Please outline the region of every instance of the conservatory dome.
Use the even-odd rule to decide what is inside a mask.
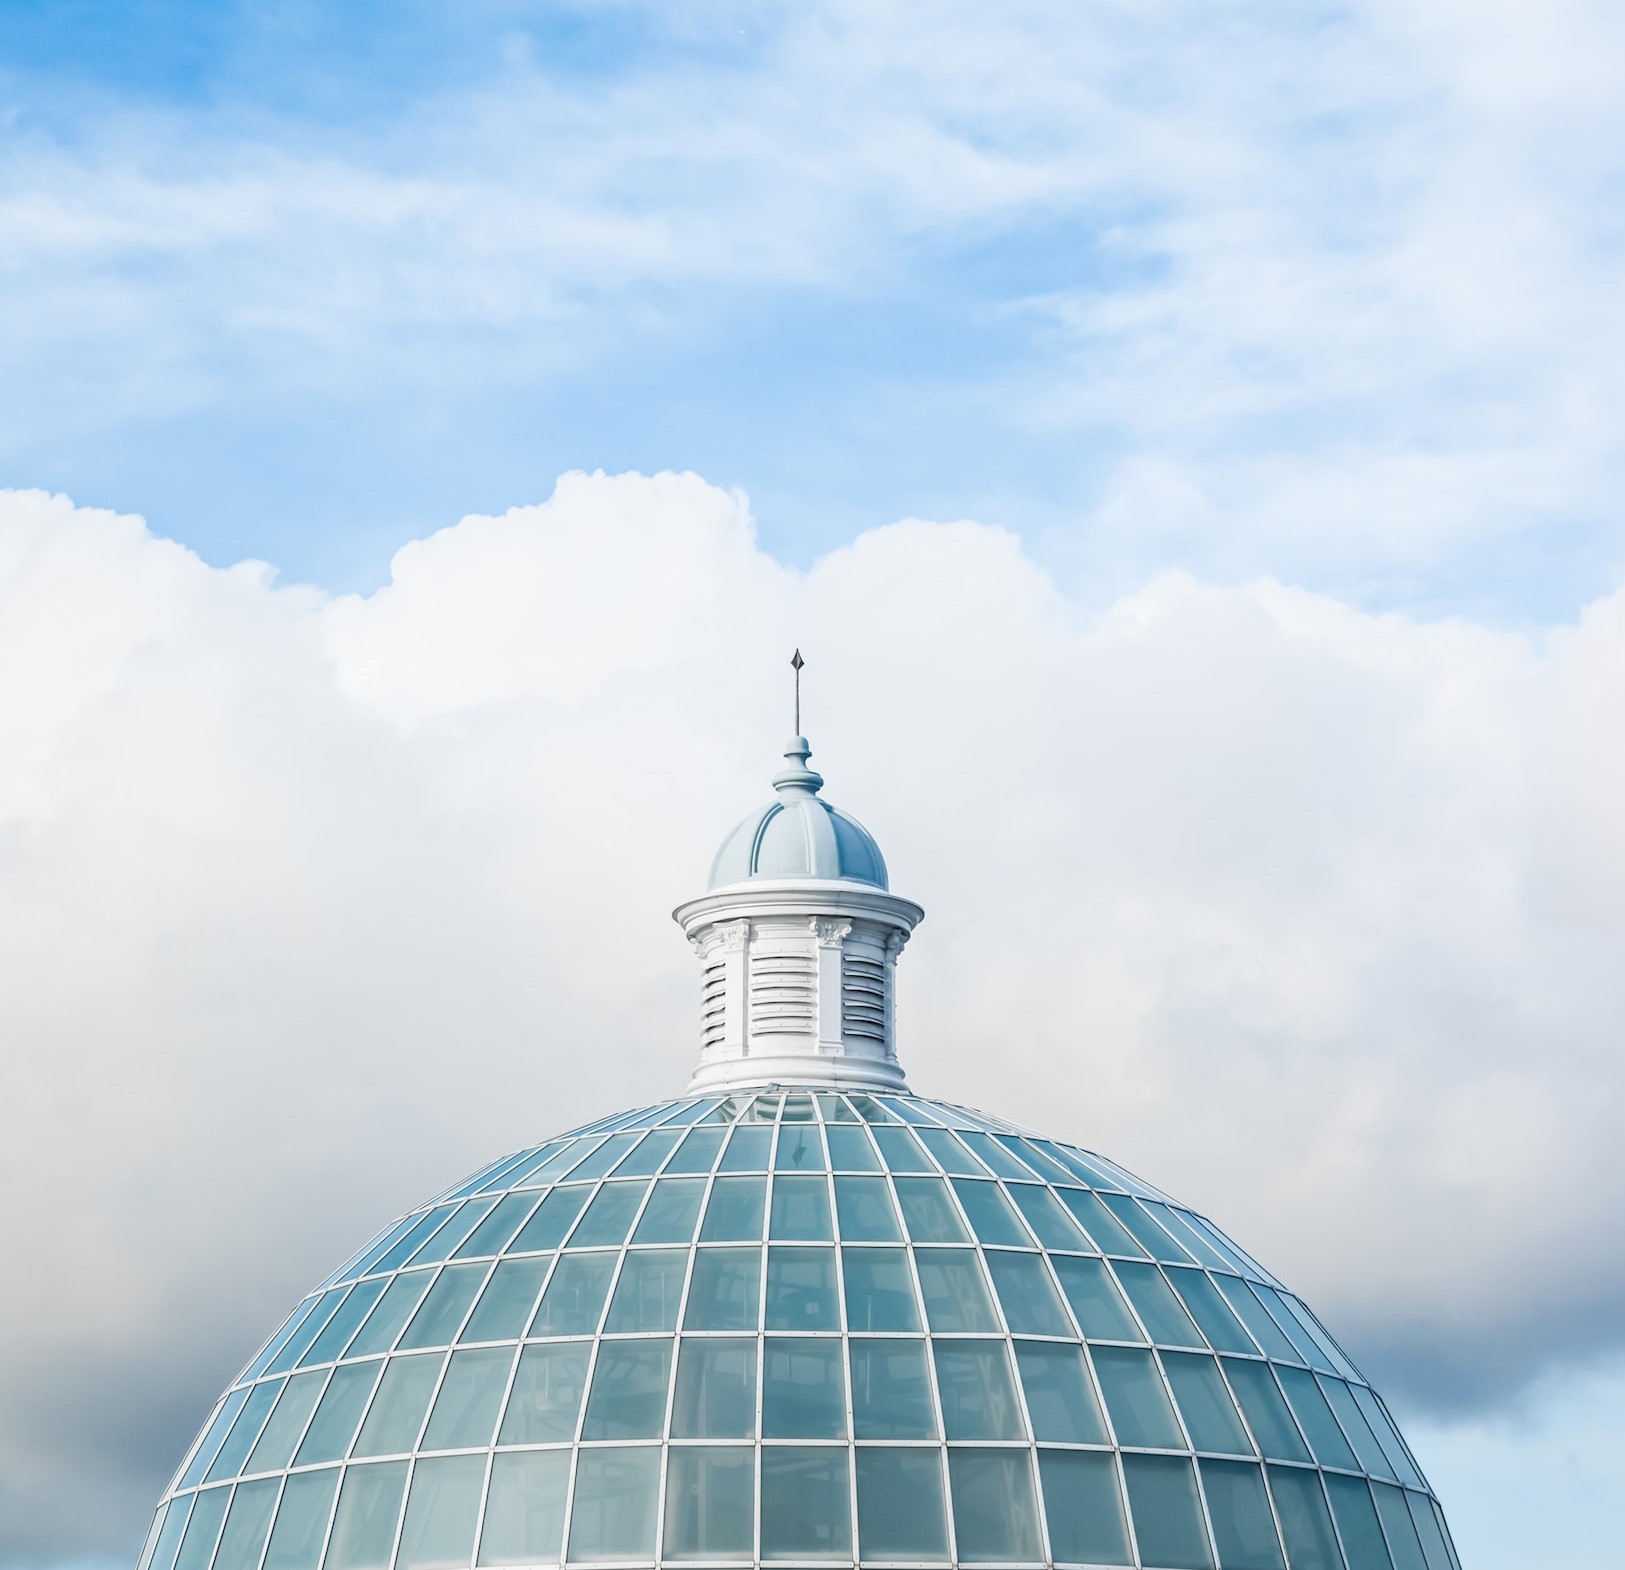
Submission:
[[[676,911],[701,964],[701,1060],[686,1095],[624,1111],[508,1155],[394,1222],[301,1301],[223,1394],[161,1500],[137,1570],[471,1570],[474,1566],[1127,1567],[1180,1570],[1459,1570],[1438,1503],[1379,1396],[1311,1310],[1208,1220],[1100,1156],[981,1112],[910,1094],[895,1057],[894,965],[922,912],[875,881],[780,869],[737,877]]]

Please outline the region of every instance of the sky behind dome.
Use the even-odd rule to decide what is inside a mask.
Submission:
[[[175,1451],[268,1324],[370,1228],[489,1156],[606,1110],[635,1072],[656,1095],[680,1085],[692,1046],[690,958],[665,919],[773,769],[788,648],[805,647],[815,761],[931,912],[904,975],[915,1084],[1104,1150],[1219,1220],[1338,1328],[1407,1421],[1473,1568],[1610,1562],[1618,1536],[1625,1268],[1617,1162],[1625,886],[1624,294],[1625,12],[1594,0],[1324,4],[1042,3],[276,5],[19,1],[0,8],[0,866],[1,1165],[18,1194],[52,1171],[51,1202],[0,1223],[7,1252],[38,1267],[0,1306],[10,1357],[0,1364],[0,1567],[127,1561]],[[612,964],[578,938],[581,911],[627,935]]]

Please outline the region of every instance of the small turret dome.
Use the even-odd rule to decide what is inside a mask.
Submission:
[[[712,864],[708,886],[711,890],[757,879],[811,879],[855,882],[885,890],[889,887],[884,859],[874,837],[854,819],[817,796],[824,779],[806,765],[811,750],[806,738],[796,735],[786,745],[787,767],[774,778],[775,799],[743,820],[724,841]]]

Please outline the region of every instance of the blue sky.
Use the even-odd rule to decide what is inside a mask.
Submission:
[[[1085,763],[1100,812],[1163,811],[1135,877],[1176,842],[1194,861],[1142,934],[1164,1018],[1269,1055],[1282,1103],[1324,1120],[1325,1205],[1373,1253],[1406,1194],[1387,1164],[1470,1239],[1415,1232],[1369,1291],[1238,1179],[1221,1220],[1293,1257],[1388,1372],[1474,1564],[1493,1570],[1553,1552],[1521,1477],[1562,1505],[1565,1563],[1609,1563],[1622,1471],[1617,1403],[1625,1257],[1614,1247],[1574,1286],[1519,1287],[1510,1259],[1552,1204],[1581,1237],[1618,1233],[1604,1112],[1625,1102],[1617,1055],[1621,761],[1613,748],[1622,664],[1625,167],[1625,13],[1595,0],[1514,9],[1450,0],[1265,3],[834,0],[777,8],[729,3],[11,4],[0,7],[0,492],[63,492],[78,508],[7,493],[0,519],[0,654],[17,697],[0,830],[86,897],[62,931],[174,893],[148,843],[178,801],[233,831],[173,920],[233,895],[221,872],[309,825],[257,786],[295,750],[313,771],[282,782],[335,847],[309,873],[342,906],[406,838],[429,846],[420,896],[479,908],[467,869],[435,858],[479,822],[525,837],[531,803],[504,795],[508,766],[550,801],[554,747],[610,795],[592,760],[635,756],[652,725],[694,779],[662,833],[713,833],[696,801],[760,773],[737,733],[704,731],[726,762],[663,727],[716,672],[822,627],[831,703],[884,668],[901,733],[931,714],[977,754],[959,780],[1017,820],[1047,799],[1051,719],[1075,701],[1114,730]],[[107,1366],[147,1368],[109,1428],[102,1518],[51,1505],[0,1545],[0,1568],[116,1560],[152,1492],[142,1400],[178,1433],[218,1378],[186,1366],[160,1312],[132,1309]],[[240,1260],[244,1290],[297,1295],[335,1237],[299,1244],[298,1182],[267,1145],[258,1222],[286,1246],[286,1277]],[[324,1174],[360,1196],[330,1219],[354,1232],[449,1174],[426,1157]],[[1300,862],[1214,847],[1265,804],[1260,777],[1300,780]],[[113,1062],[204,1022],[124,1011],[83,1025]],[[180,1241],[147,1240],[152,1304],[195,1298],[206,1260]],[[1105,1127],[1148,1163],[1181,1159],[1124,1088]],[[1536,1107],[1522,1078],[1535,1040],[1595,1094]],[[1275,919],[1297,898],[1350,957],[1334,981]],[[162,1189],[164,1172],[132,1148],[93,1171],[98,1195]],[[1333,1099],[1294,1056],[1340,1042],[1369,1079]],[[181,1338],[227,1349],[258,1333],[258,1298],[234,1302]],[[56,845],[97,793],[118,756],[124,816]],[[203,726],[195,673],[221,671],[255,696]],[[529,1020],[528,970],[480,955],[492,991]],[[347,985],[367,1007],[389,968],[310,984],[310,1019]],[[567,482],[594,471],[692,471],[707,484]],[[1162,1085],[1172,1121],[1202,1114],[1195,1069]],[[117,845],[129,886],[78,881],[100,846]],[[848,760],[880,755],[892,733],[849,717]],[[1533,1199],[1503,1182],[1526,1148],[1552,1186]],[[1125,1000],[1089,1017],[1098,1030],[1156,1030]],[[1345,1036],[1357,1020],[1397,1056],[1374,1067]],[[1324,889],[1302,871],[1346,835],[1346,858]],[[949,818],[915,842],[918,866],[959,840]],[[76,1480],[45,1458],[36,1497],[67,1498]],[[275,933],[240,985],[275,989]],[[177,1112],[172,1147],[200,1160],[209,1141]],[[174,656],[162,698],[117,704]],[[580,1118],[619,1085],[582,1072]],[[777,701],[749,677],[730,722]],[[883,819],[896,781],[877,765],[865,784]],[[194,772],[146,779],[160,742]],[[1146,795],[1141,752],[1184,788]],[[70,1374],[27,1399],[73,1410]],[[1233,933],[1230,909],[1259,912],[1255,951]],[[148,750],[126,752],[125,714],[153,725]],[[97,983],[111,999],[127,977],[111,949]],[[1387,1070],[1427,1081],[1405,1110]],[[50,1008],[0,1018],[24,1041]],[[671,550],[626,521],[632,495]],[[1460,1275],[1423,1279],[1435,1245]],[[1189,727],[1157,754],[1158,716]],[[199,961],[192,992],[229,993]],[[893,590],[871,605],[857,563]],[[15,931],[54,931],[24,902]],[[480,1159],[472,1137],[434,1159]]]

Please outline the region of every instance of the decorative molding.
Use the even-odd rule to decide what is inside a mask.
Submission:
[[[738,953],[746,949],[751,933],[751,921],[744,919],[720,923],[713,929],[718,935],[721,947],[725,953]]]
[[[821,947],[838,947],[853,930],[852,920],[817,918],[811,920],[811,929]]]

